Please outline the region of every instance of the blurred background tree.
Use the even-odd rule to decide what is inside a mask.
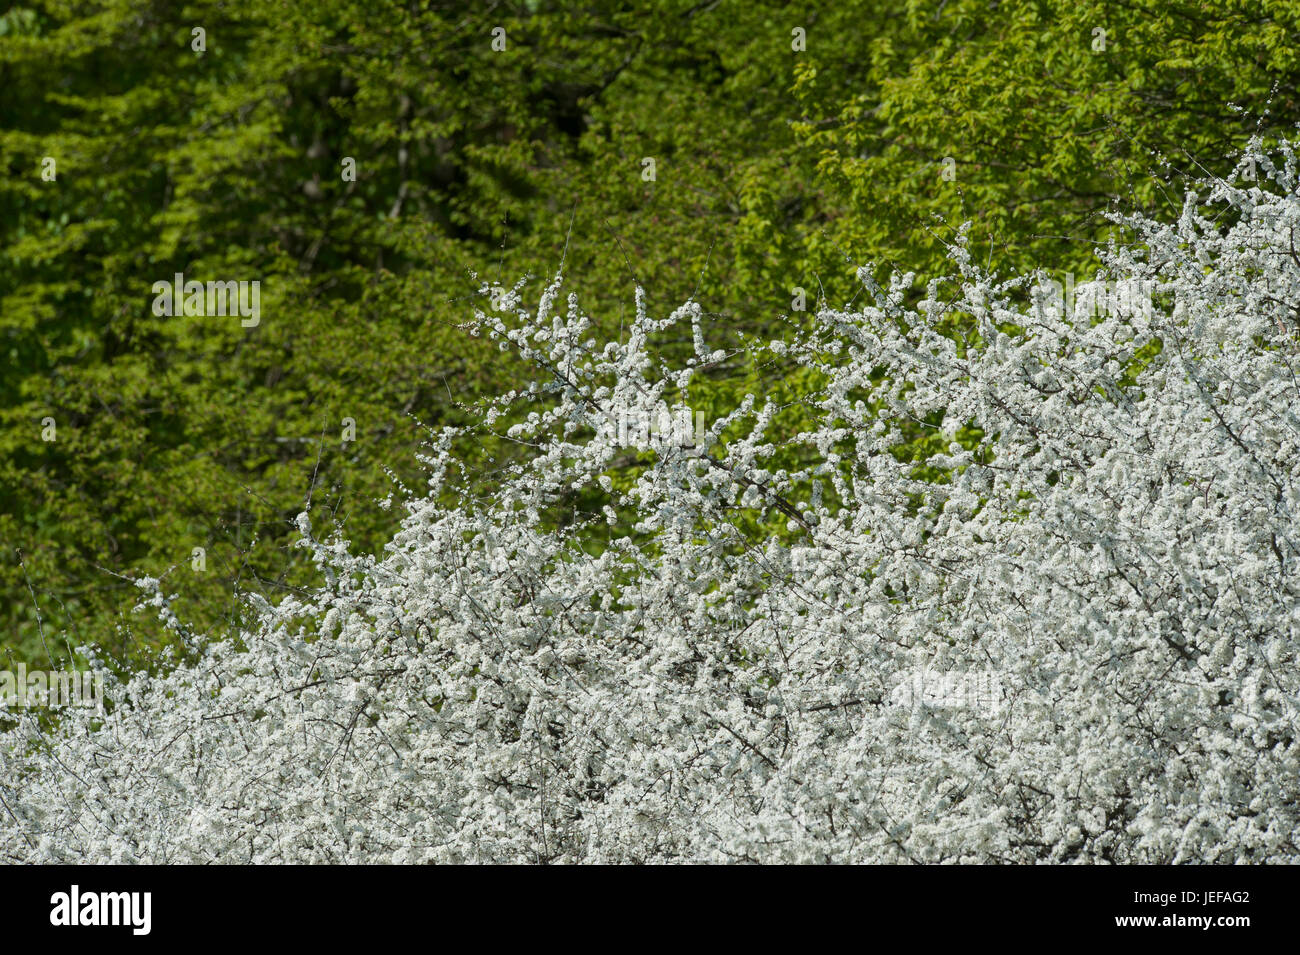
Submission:
[[[785,399],[807,384],[744,342],[781,335],[797,287],[838,306],[858,293],[854,266],[944,271],[943,247],[961,221],[973,220],[974,249],[1004,271],[1046,258],[1083,275],[1108,228],[1099,214],[1116,201],[1151,210],[1167,202],[1164,182],[1186,170],[1226,171],[1245,136],[1295,126],[1299,8],[1277,2],[993,2],[794,4],[759,2],[417,3],[257,0],[239,4],[106,1],[23,3],[0,17],[0,649],[35,666],[66,660],[68,644],[96,642],[135,665],[166,639],[148,616],[126,617],[136,597],[129,577],[164,574],[182,612],[206,629],[238,620],[237,590],[293,588],[309,578],[290,521],[310,498],[317,533],[341,532],[359,547],[382,547],[400,516],[379,506],[394,481],[417,487],[423,426],[460,420],[462,405],[521,383],[520,369],[462,330],[482,284],[567,273],[602,330],[616,332],[639,282],[658,311],[694,297],[706,309],[708,344],[731,354],[690,399],[709,418],[748,391]],[[151,285],[180,271],[187,279],[261,281],[261,323],[248,329],[232,318],[154,316]],[[483,443],[461,453],[487,473],[510,448]],[[56,440],[42,440],[43,419],[55,419]],[[344,418],[355,420],[355,441],[344,442]]]

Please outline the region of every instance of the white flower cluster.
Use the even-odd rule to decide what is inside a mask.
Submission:
[[[957,278],[913,295],[911,276],[897,276],[860,311],[829,311],[776,351],[818,381],[791,434],[783,409],[750,398],[712,422],[699,448],[665,448],[633,468],[598,420],[612,408],[656,409],[682,396],[708,361],[695,305],[652,319],[641,295],[627,340],[598,346],[574,297],[557,313],[558,279],[530,314],[512,292],[472,325],[539,368],[536,386],[490,407],[483,428],[504,417],[522,452],[491,494],[456,496],[452,430],[433,442],[431,494],[416,500],[385,554],[359,557],[302,529],[325,582],[312,593],[259,603],[256,627],[196,649],[198,661],[108,687],[111,713],[68,712],[54,729],[20,712],[0,740],[0,859],[9,862],[1300,862],[1300,660],[1300,258],[1293,238],[1300,216],[1294,153],[1284,146],[1277,166],[1257,147],[1249,155],[1270,178],[1248,189],[1206,182],[1175,224],[1125,218],[1134,240],[1105,253],[1111,280],[1153,283],[1152,306],[1075,320],[1033,288],[1035,277],[995,282],[956,247]],[[997,706],[891,705],[891,692],[918,672],[991,674]],[[649,342],[690,321],[696,357],[664,369]],[[756,541],[756,513],[787,529]],[[929,434],[926,456],[895,453]]]

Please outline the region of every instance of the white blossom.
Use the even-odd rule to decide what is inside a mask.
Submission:
[[[717,361],[693,302],[657,320],[638,289],[635,320],[619,342],[593,342],[592,323],[556,278],[530,313],[517,285],[472,324],[537,369],[537,382],[484,408],[481,426],[519,441],[519,454],[492,493],[468,493],[449,428],[429,448],[430,493],[409,500],[401,529],[381,555],[353,555],[342,542],[315,540],[306,513],[298,525],[322,576],[316,590],[253,604],[255,627],[194,642],[194,657],[164,675],[109,682],[110,714],[66,712],[54,727],[17,710],[0,740],[0,858],[13,862],[1299,862],[1300,430],[1300,263],[1292,233],[1300,217],[1294,152],[1283,145],[1279,162],[1251,150],[1266,178],[1246,189],[1201,182],[1175,223],[1123,217],[1130,240],[1103,251],[1107,287],[1144,289],[1143,305],[1068,315],[1026,277],[1002,282],[978,269],[960,241],[952,252],[957,275],[914,294],[911,276],[892,276],[886,289],[862,269],[870,305],[818,313],[810,331],[776,349],[823,384],[804,397],[802,433],[790,433],[781,409],[752,395],[708,426],[704,447],[658,446],[633,468],[600,416],[683,404],[700,361]],[[694,349],[683,368],[666,367],[654,343],[688,333]],[[942,438],[924,461],[891,453],[920,432]],[[156,581],[140,581],[151,606],[180,628]],[[787,532],[756,540],[747,507]],[[575,489],[598,501],[591,513],[573,510]],[[963,705],[975,685],[987,705]]]

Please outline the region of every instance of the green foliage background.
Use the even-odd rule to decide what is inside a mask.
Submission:
[[[477,398],[523,384],[527,372],[463,330],[481,281],[547,280],[561,265],[604,332],[617,335],[639,281],[658,312],[695,297],[709,314],[708,345],[736,351],[691,402],[711,419],[747,392],[787,399],[807,384],[742,342],[782,335],[796,286],[839,306],[857,295],[856,265],[944,272],[944,242],[968,219],[976,252],[1004,272],[1041,266],[1087,274],[1111,204],[1173,214],[1180,176],[1230,170],[1232,153],[1252,131],[1287,132],[1300,120],[1300,4],[1268,1],[1196,2],[1071,0],[800,4],[758,2],[394,3],[381,0],[249,0],[239,3],[25,2],[0,15],[0,652],[39,665],[66,660],[68,644],[99,643],[130,664],[146,664],[165,637],[146,615],[131,616],[133,576],[164,575],[183,615],[209,629],[238,618],[238,589],[281,590],[310,580],[289,523],[311,495],[315,530],[380,548],[400,515],[377,505],[397,481],[417,489],[423,426],[460,421]],[[261,281],[262,321],[153,316],[151,284],[179,272],[192,279]],[[462,452],[483,467],[494,449],[473,445]],[[191,570],[192,548],[206,548],[207,571]],[[356,442],[340,441],[345,417],[356,420]],[[41,179],[43,157],[56,159],[57,180]],[[343,157],[356,160],[356,182],[341,179]],[[191,49],[193,28],[206,30],[206,51]],[[57,440],[41,440],[45,417],[56,420]],[[493,28],[506,30],[506,50],[492,49]],[[655,159],[656,180],[642,179],[644,157]],[[806,50],[791,48],[795,28],[806,31]],[[956,181],[939,174],[950,156]]]

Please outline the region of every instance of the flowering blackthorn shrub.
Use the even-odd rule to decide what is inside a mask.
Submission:
[[[409,500],[402,528],[381,555],[353,555],[345,542],[317,540],[306,512],[298,524],[321,573],[318,589],[256,604],[256,625],[211,642],[185,631],[156,580],[140,580],[148,602],[187,637],[192,655],[165,675],[111,682],[108,714],[71,710],[53,725],[17,711],[0,743],[0,857],[8,861],[271,862],[1300,862],[1300,746],[1296,742],[1300,633],[1300,258],[1293,238],[1300,216],[1295,155],[1284,144],[1275,162],[1257,147],[1248,155],[1268,177],[1243,189],[1221,180],[1197,183],[1176,223],[1116,217],[1128,240],[1104,250],[1105,281],[1143,283],[1143,307],[1070,315],[1035,275],[997,280],[954,245],[955,275],[917,291],[910,275],[862,276],[868,304],[821,311],[770,351],[816,383],[795,410],[751,397],[711,423],[695,448],[663,444],[634,460],[598,423],[611,409],[682,410],[693,378],[724,357],[708,350],[697,304],[656,319],[638,289],[635,321],[620,341],[597,343],[577,300],[554,281],[530,312],[517,289],[495,291],[468,331],[493,337],[539,370],[534,385],[486,406],[479,425],[519,448],[487,492],[470,493],[448,428],[430,441],[430,493]],[[989,706],[953,706],[936,695],[898,693],[917,672],[997,687]],[[652,341],[690,326],[694,355],[673,365],[656,357]],[[780,518],[778,532],[756,536],[753,516]]]

